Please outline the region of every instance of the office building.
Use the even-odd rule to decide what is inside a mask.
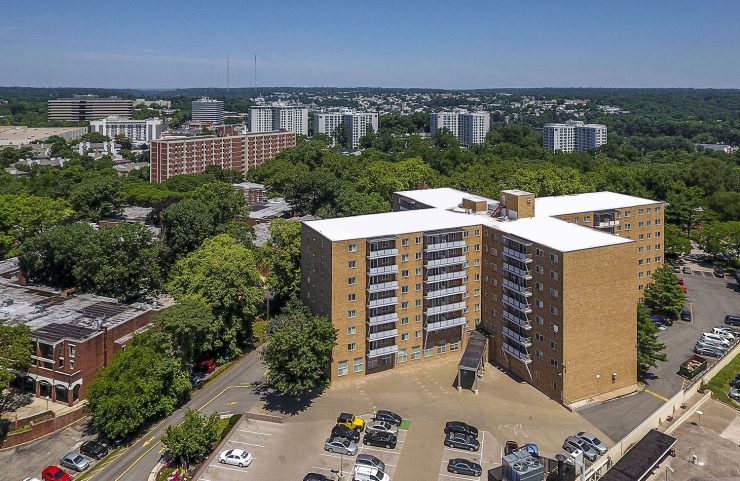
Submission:
[[[77,139],[85,135],[88,129],[85,127],[54,127],[46,128],[44,127],[38,128],[23,126],[0,126],[0,146],[26,146],[36,142],[42,142],[53,136],[57,136],[69,141]]]
[[[139,106],[143,106],[148,107],[157,106],[169,109],[171,106],[171,101],[167,100],[148,100],[139,98],[134,100],[134,107]]]
[[[308,111],[307,107],[301,106],[278,105],[258,106],[254,106],[250,108],[249,115],[249,132],[263,132],[278,131],[282,130],[302,135],[308,135]]]
[[[345,125],[348,138],[348,147],[352,149],[357,149],[360,145],[360,139],[370,131],[374,132],[378,132],[378,113],[374,112],[360,112],[344,111],[342,112],[317,112],[313,114],[313,124],[314,134],[323,134],[331,136],[335,136],[336,130],[341,124]]]
[[[490,129],[490,113],[486,112],[439,112],[430,114],[430,131],[432,135],[443,129],[447,130],[454,135],[462,147],[467,147],[484,142],[487,134]]]
[[[201,173],[210,165],[217,165],[224,169],[246,173],[266,160],[271,159],[287,148],[294,147],[296,143],[296,134],[291,132],[265,132],[263,133],[248,133],[244,135],[181,137],[164,138],[152,141],[150,149],[150,181],[156,183],[164,181],[175,175]]]
[[[589,151],[607,143],[607,129],[605,125],[601,124],[585,124],[580,121],[569,120],[564,123],[547,123],[543,128],[543,147],[549,150],[566,152],[581,151]]]
[[[464,349],[474,328],[487,334],[488,360],[508,369],[562,404],[576,406],[588,399],[606,399],[636,390],[636,308],[644,283],[645,233],[653,233],[652,266],[662,266],[662,231],[663,203],[607,192],[535,199],[533,194],[517,190],[502,191],[498,201],[451,189],[431,189],[395,193],[391,213],[304,222],[302,232],[302,299],[315,313],[328,316],[340,334],[332,356],[331,379],[338,381],[451,355]],[[616,230],[623,218],[640,217],[644,231],[639,241],[632,229]]]
[[[222,124],[224,119],[224,102],[217,100],[205,97],[192,102],[192,110],[191,123],[202,125],[215,125]]]
[[[79,95],[71,98],[67,98],[52,100],[48,100],[48,119],[52,121],[66,121],[81,122],[94,120],[112,116],[130,119],[133,113],[133,101],[129,100],[121,99],[117,97],[101,98],[95,95]]]
[[[135,120],[123,119],[113,116],[103,119],[90,122],[90,128],[92,132],[96,132],[114,139],[118,135],[122,135],[130,140],[134,143],[147,143],[153,140],[160,138],[163,130],[163,123],[161,119],[156,118],[144,120]]]

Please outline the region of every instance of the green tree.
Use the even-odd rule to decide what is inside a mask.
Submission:
[[[9,384],[15,377],[14,369],[22,371],[31,366],[32,359],[31,358],[33,347],[30,339],[31,333],[30,328],[25,325],[8,326],[0,324],[0,364],[0,414],[2,414],[5,406],[4,401],[5,390]]]
[[[25,239],[49,229],[72,215],[73,211],[64,200],[53,200],[48,198],[24,195],[0,195],[0,260],[15,255],[17,245]]]
[[[99,176],[89,177],[85,179],[76,187],[71,191],[69,199],[70,203],[80,219],[94,221],[117,214],[125,204],[127,196],[123,188],[122,183],[119,178],[109,175],[105,176]]]
[[[232,185],[222,182],[210,182],[196,188],[192,194],[192,198],[197,201],[202,203],[211,209],[215,225],[221,225],[233,220],[233,219],[243,217],[247,212],[245,209],[245,199],[243,194],[235,189]]]
[[[181,369],[179,361],[173,358],[168,350],[146,345],[138,345],[132,342],[131,346],[115,355],[108,366],[100,370],[91,382],[87,398],[89,411],[92,416],[93,424],[98,431],[111,438],[128,437],[147,423],[170,414],[185,401],[191,388],[187,373]]]
[[[657,327],[650,317],[650,311],[644,304],[638,304],[637,311],[637,354],[638,370],[643,373],[649,366],[656,367],[658,362],[667,362],[667,357],[664,352],[666,345],[658,341],[658,331]]]
[[[346,126],[342,121],[335,129],[333,136],[335,140],[338,145],[345,148],[349,147],[349,134]]]
[[[698,235],[698,240],[703,250],[708,253],[715,255],[722,255],[736,261],[740,255],[740,221],[732,221],[730,222],[714,222],[706,226]]]
[[[187,199],[171,205],[161,212],[161,223],[163,240],[168,249],[168,256],[171,263],[198,248],[205,239],[213,235],[215,227],[214,213],[212,208],[204,203],[194,199]]]
[[[688,236],[677,226],[670,224],[666,224],[664,227],[664,242],[665,254],[671,256],[679,256],[687,254],[691,252],[691,242]]]
[[[219,336],[222,320],[214,316],[210,307],[201,301],[186,298],[174,306],[165,309],[156,314],[153,321],[165,333],[170,337],[175,352],[182,361],[183,366],[187,368],[206,357],[206,354],[216,351],[221,347],[221,340]]]
[[[329,171],[323,169],[319,169],[302,174],[295,179],[286,187],[285,194],[285,198],[299,213],[312,215],[316,214],[319,209],[325,206],[333,207],[341,191],[342,187],[341,182]]]
[[[677,318],[684,306],[685,298],[685,294],[678,282],[678,278],[671,268],[668,264],[664,264],[662,267],[653,272],[653,282],[645,292],[645,300],[647,305],[655,311],[665,314],[674,319]]]
[[[330,320],[324,317],[312,315],[306,306],[294,301],[287,306],[280,315],[273,319],[269,327],[270,333],[268,343],[262,354],[263,360],[267,368],[267,377],[272,386],[281,393],[293,397],[299,397],[328,382],[327,375],[332,351],[337,341],[337,332],[332,325]]]
[[[299,298],[301,274],[300,268],[301,248],[301,223],[284,219],[274,219],[268,228],[270,235],[270,239],[262,248],[263,256],[268,265],[269,270],[268,285],[274,291],[283,299]]]
[[[207,416],[196,411],[188,410],[181,424],[168,426],[164,435],[161,440],[163,444],[172,454],[176,458],[180,459],[181,464],[186,466],[193,462],[197,462],[203,459],[213,449],[213,445],[218,441],[220,436],[219,427],[219,415],[215,412]]]

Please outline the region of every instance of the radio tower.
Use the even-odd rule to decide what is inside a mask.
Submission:
[[[228,51],[226,56],[227,76],[227,93],[230,92],[230,67]]]

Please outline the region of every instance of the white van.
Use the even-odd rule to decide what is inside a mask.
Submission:
[[[730,346],[730,340],[717,334],[710,332],[706,332],[702,334],[701,339],[705,339],[726,346]]]
[[[390,477],[386,473],[379,469],[374,467],[361,465],[355,465],[353,470],[352,477],[353,481],[390,481]]]

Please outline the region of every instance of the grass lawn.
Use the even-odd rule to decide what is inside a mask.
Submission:
[[[730,380],[734,379],[737,373],[740,373],[740,353],[735,358],[707,383],[704,387],[712,392],[716,398],[732,406],[740,407],[740,403],[729,398],[727,394],[730,388],[729,384]]]

